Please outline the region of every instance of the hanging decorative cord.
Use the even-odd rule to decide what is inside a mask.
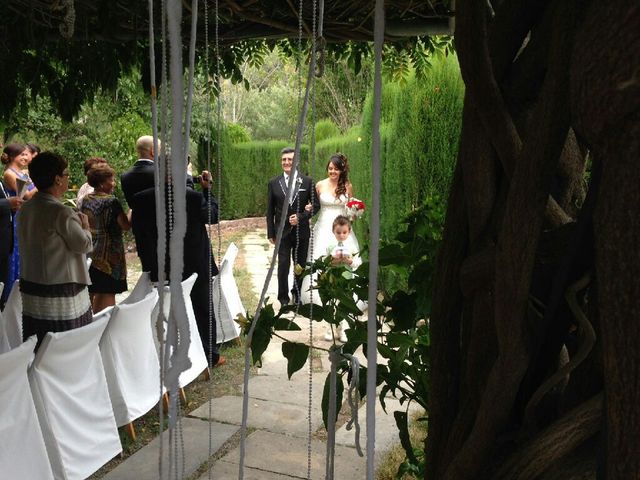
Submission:
[[[156,198],[156,204],[160,205],[158,200],[159,190],[159,183],[158,130],[157,95],[157,90],[155,58],[154,4],[153,0],[148,0],[149,16],[149,48],[150,80],[150,97],[152,117],[153,150],[154,152],[154,174]],[[160,378],[159,387],[159,394],[158,411],[160,431],[164,422],[164,408],[162,399],[163,395],[163,382],[164,348],[161,347],[159,354],[159,367],[158,374]],[[159,314],[156,322],[157,338],[161,339],[164,338],[164,319],[163,296],[160,290],[159,295]],[[163,478],[163,466],[162,462],[163,454],[163,443],[161,434],[159,442],[158,478]],[[157,225],[160,227],[159,216],[156,216]],[[159,244],[158,250],[160,253],[161,249]]]
[[[211,96],[211,90],[210,83],[208,79],[210,66],[209,61],[209,7],[208,0],[204,0],[204,21],[205,53],[204,59],[205,69],[206,112],[206,135],[205,140],[206,170],[210,172],[211,156],[211,129],[212,125],[210,104]],[[208,291],[208,327],[210,342],[211,342],[213,328],[215,328],[213,320],[213,291],[210,284]],[[213,455],[212,407],[212,402],[208,402],[208,459]],[[207,232],[210,232],[209,226],[212,220],[211,209],[212,208],[210,191],[206,198],[207,206]],[[213,274],[212,267],[211,250],[210,247],[207,251],[208,279],[211,279]],[[214,385],[213,376],[209,371],[209,388],[210,398],[213,398]],[[212,350],[211,347],[207,353],[208,365],[212,365]],[[211,480],[211,464],[207,469],[208,479]],[[217,22],[217,13],[215,22]]]
[[[308,400],[307,423],[307,479],[311,479],[312,455],[312,446],[313,424],[312,420],[313,404],[313,359],[312,354],[314,346],[313,312],[314,302],[313,288],[309,293],[310,298],[309,317],[309,350],[308,383]],[[309,77],[312,82],[312,87],[311,92],[312,98],[311,119],[312,123],[310,152],[311,156],[311,175],[315,173],[316,155],[315,127],[316,123],[316,112],[315,77]],[[312,23],[312,53],[315,54],[316,47],[317,25],[316,10],[317,4],[316,0],[313,0]],[[308,258],[314,259],[314,229],[310,227],[309,252]],[[315,206],[315,200],[316,192],[315,187],[312,183],[311,193],[311,204]],[[301,20],[303,12],[301,9],[299,16]],[[323,4],[323,0],[319,1]]]
[[[156,220],[157,230],[164,233],[167,229],[167,223],[165,213],[167,209],[166,186],[166,161],[167,157],[166,148],[169,139],[168,128],[168,112],[169,106],[168,81],[167,26],[167,12],[165,0],[161,0],[161,53],[162,57],[161,64],[161,104],[160,127],[162,142],[158,143],[157,135],[154,139],[155,150],[154,155],[155,161],[154,165],[155,173]],[[165,388],[165,379],[167,363],[166,336],[168,319],[165,315],[164,300],[165,300],[164,287],[166,279],[165,272],[165,263],[167,246],[165,235],[158,235],[158,254],[157,258],[158,266],[158,293],[159,303],[158,308],[159,314],[156,320],[156,328],[160,346],[161,376],[160,383],[161,389]],[[172,435],[170,430],[168,441],[169,460],[167,467],[167,474],[170,475],[173,458],[172,445]],[[159,453],[159,471],[163,471],[163,437],[161,434]],[[164,428],[165,402],[161,402],[159,415],[160,425]],[[170,393],[167,391],[167,406]],[[160,144],[159,156],[157,149]]]
[[[170,283],[171,303],[165,338],[164,331],[164,296],[166,237],[162,234],[158,235],[158,276],[159,304],[156,326],[160,343],[160,372],[161,380],[160,397],[163,393],[162,385],[166,385],[169,393],[169,452],[168,473],[175,472],[175,478],[184,477],[184,442],[181,420],[181,407],[177,401],[178,379],[181,372],[189,368],[188,349],[190,341],[189,328],[181,282],[183,266],[183,240],[186,229],[186,173],[185,164],[190,124],[190,116],[192,101],[196,27],[197,23],[197,0],[193,0],[192,39],[190,46],[190,73],[187,100],[185,133],[187,140],[183,142],[182,132],[183,94],[182,69],[182,47],[181,28],[182,6],[178,0],[162,0],[162,64],[163,86],[161,123],[163,139],[160,156],[158,156],[158,135],[156,102],[154,17],[153,0],[149,0],[151,94],[154,144],[154,168],[156,192],[156,220],[159,232],[169,231],[171,256]],[[167,31],[170,45],[172,111],[173,119],[170,140],[175,162],[166,154],[168,130],[167,125],[168,98],[167,59]],[[160,437],[159,474],[163,479],[163,442]],[[160,404],[159,413],[161,431],[164,424],[164,413]],[[164,212],[168,213],[169,220],[167,224]]]
[[[245,346],[245,353],[243,401],[240,446],[239,471],[238,480],[243,480],[244,476],[244,461],[246,446],[246,433],[248,413],[248,385],[250,366],[250,349],[252,340],[256,325],[256,321],[254,320],[247,334],[247,342]],[[310,62],[307,79],[303,104],[299,117],[296,138],[295,150],[292,171],[297,171],[299,163],[302,137],[304,131],[305,121],[308,110],[310,89],[312,82],[311,78],[314,74],[315,68],[315,51],[311,51]],[[263,307],[266,294],[273,272],[287,216],[287,209],[283,209],[278,223],[276,239],[273,253],[269,268],[256,310],[254,318],[258,319]],[[289,183],[285,200],[285,205],[290,203],[293,196],[294,188],[294,182]]]
[[[370,281],[368,292],[369,305],[374,305],[368,311],[367,340],[367,389],[366,393],[367,417],[367,480],[375,480],[375,420],[377,361],[377,327],[376,310],[378,267],[378,255],[380,232],[380,196],[381,190],[380,173],[380,127],[382,84],[381,76],[382,64],[382,51],[384,40],[384,0],[376,0],[375,9],[374,42],[375,69],[374,76],[374,103],[372,123],[372,173],[373,187],[370,239],[369,277]]]
[[[222,182],[223,147],[221,137],[223,126],[222,103],[222,86],[221,81],[220,54],[219,45],[220,41],[219,28],[219,1],[215,0],[215,28],[214,35],[215,49],[214,51],[216,58],[215,82],[217,94],[216,101],[216,156],[217,160],[216,165],[218,212],[218,219],[220,219],[222,214],[223,201]],[[218,266],[222,257],[221,247],[222,243],[221,221],[218,220],[217,227],[217,250]],[[222,286],[221,281],[217,281],[218,297],[217,319],[221,319],[222,293]],[[227,338],[227,332],[225,331],[224,322],[218,320],[218,324],[222,333],[222,337],[218,343],[223,344]],[[210,221],[211,208],[210,197],[209,200],[209,219]],[[211,168],[207,169],[211,172]]]
[[[349,431],[355,427],[355,447],[357,452],[360,457],[364,457],[360,443],[360,427],[358,417],[359,400],[360,400],[359,392],[358,388],[359,384],[359,378],[360,364],[358,358],[349,354],[342,354],[349,362],[351,380],[348,387],[348,401],[351,413],[351,416],[346,425],[346,430]]]
[[[171,173],[169,182],[173,195],[168,195],[173,205],[173,209],[169,209],[169,214],[173,216],[173,228],[170,233],[170,295],[171,301],[167,339],[167,344],[171,349],[170,364],[166,371],[166,384],[170,392],[169,426],[175,426],[177,393],[180,373],[190,367],[190,361],[188,357],[188,349],[190,337],[185,302],[181,285],[183,265],[184,236],[186,232],[186,169],[184,163],[172,158],[170,169]],[[184,94],[182,74],[182,42],[181,33],[182,5],[180,0],[167,0],[167,22],[169,37],[172,110],[171,141],[171,155],[180,158],[184,148],[182,125]]]
[[[337,408],[336,390],[337,384],[337,367],[340,362],[342,346],[334,344],[330,349],[329,358],[330,362],[329,401],[327,417],[327,445],[325,463],[325,480],[334,480],[335,452],[335,431]]]

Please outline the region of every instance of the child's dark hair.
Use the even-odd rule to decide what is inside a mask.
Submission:
[[[350,231],[351,229],[351,223],[349,219],[345,216],[343,215],[339,215],[334,219],[332,227],[332,231],[334,231],[337,226],[348,226]]]

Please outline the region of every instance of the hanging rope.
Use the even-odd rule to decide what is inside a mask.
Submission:
[[[334,345],[330,348],[329,357],[330,362],[329,401],[327,419],[327,450],[325,460],[325,480],[334,480],[335,452],[335,431],[337,408],[336,390],[337,384],[337,368],[341,358],[341,352],[342,346]]]
[[[149,36],[150,90],[151,94],[150,96],[152,116],[152,125],[154,160],[154,174],[156,197],[156,204],[160,205],[158,200],[159,188],[158,133],[157,92],[155,57],[154,5],[154,0],[149,0],[148,4],[149,8]],[[159,354],[159,369],[158,373],[160,378],[159,387],[159,392],[158,413],[160,426],[164,425],[164,407],[162,399],[163,395],[163,382],[164,348],[161,347]],[[164,320],[163,295],[160,290],[159,295],[159,313],[156,323],[157,338],[164,339]],[[162,436],[160,436],[159,445],[159,453],[158,470],[159,478],[163,478],[163,443]],[[156,215],[156,222],[160,228],[160,224],[158,221],[159,215]],[[159,244],[158,251],[162,250]]]
[[[382,84],[381,76],[382,62],[382,51],[384,39],[384,0],[376,0],[375,9],[374,44],[375,65],[374,88],[374,103],[372,125],[372,172],[373,188],[370,239],[369,277],[370,281],[368,293],[369,304],[375,307],[368,310],[367,340],[367,390],[366,394],[367,416],[367,480],[375,480],[375,417],[376,395],[377,357],[377,326],[376,311],[378,264],[378,255],[380,232],[380,200],[381,186],[380,177],[381,173],[380,164],[380,127]]]
[[[359,402],[360,398],[358,389],[359,385],[359,380],[360,364],[358,358],[352,355],[346,354],[342,354],[349,362],[350,374],[351,380],[348,387],[348,402],[350,409],[351,415],[346,425],[346,430],[349,431],[355,427],[355,447],[357,452],[360,457],[364,457],[360,443],[360,428],[358,416]]]
[[[246,433],[248,413],[248,384],[250,368],[250,353],[251,343],[257,322],[254,320],[247,334],[247,342],[245,348],[245,354],[243,400],[239,466],[239,480],[243,480],[244,476],[244,460],[246,448]],[[315,69],[315,42],[313,42],[313,46],[311,54],[303,105],[299,117],[296,139],[294,158],[292,167],[292,171],[297,171],[300,158],[301,143],[304,130],[306,116],[308,111],[309,97],[310,90]],[[281,213],[278,225],[274,251],[256,310],[254,317],[257,320],[263,307],[266,294],[273,272],[278,252],[287,215],[287,210],[283,209]],[[285,204],[290,203],[293,196],[294,188],[294,182],[289,183],[285,200]]]

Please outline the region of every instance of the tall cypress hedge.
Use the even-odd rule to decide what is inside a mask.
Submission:
[[[392,238],[398,229],[399,220],[410,211],[423,203],[426,196],[435,194],[445,197],[448,188],[458,147],[464,89],[455,55],[435,60],[427,78],[409,78],[405,84],[385,83],[383,89],[381,129],[382,170],[381,201],[381,230],[383,239]],[[267,181],[280,172],[280,149],[295,142],[291,141],[250,142],[235,144],[225,140],[222,151],[222,219],[265,215]],[[355,195],[371,207],[372,195],[371,164],[371,140],[372,94],[365,104],[362,126],[342,136],[332,137],[317,143],[315,159],[312,166],[308,146],[303,146],[301,170],[305,173],[311,172],[314,179],[319,180],[326,176],[325,166],[332,153],[339,151],[348,156],[351,168],[350,178],[353,184]],[[354,227],[362,243],[367,242],[370,217],[366,215],[357,221]]]

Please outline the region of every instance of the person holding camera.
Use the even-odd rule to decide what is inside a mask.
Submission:
[[[211,359],[211,367],[223,365],[227,361],[219,355],[216,339],[216,322],[210,289],[210,277],[218,274],[206,226],[218,223],[218,205],[216,199],[210,193],[212,179],[209,171],[203,171],[200,176],[195,176],[194,180],[198,179],[203,192],[199,192],[188,186],[186,190],[186,203],[187,227],[184,239],[183,273],[182,280],[186,279],[194,273],[199,274],[190,295],[199,332],[207,357]],[[158,280],[157,250],[158,232],[156,222],[155,188],[149,188],[135,195],[134,199],[141,233],[139,255],[151,264],[150,275],[152,281]],[[170,264],[169,251],[167,250],[165,266],[168,278]],[[209,326],[209,313],[213,316],[210,331]],[[174,203],[168,201],[167,205]]]

